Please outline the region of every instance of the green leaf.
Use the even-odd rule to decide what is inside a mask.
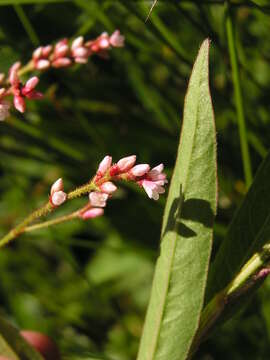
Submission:
[[[7,356],[11,360],[17,360],[21,359],[28,360],[43,360],[42,356],[33,349],[20,335],[17,329],[11,325],[4,319],[0,316],[0,355]]]
[[[266,243],[270,240],[270,151],[259,169],[253,183],[242,204],[235,216],[230,226],[225,239],[222,244],[210,269],[207,292],[207,301],[209,301],[213,295],[226,286],[233,278],[248,259]]]
[[[216,171],[216,148],[214,118],[209,88],[208,77],[209,40],[205,40],[201,48],[193,69],[185,102],[184,117],[178,154],[166,205],[162,230],[161,253],[157,263],[152,287],[152,291],[139,352],[138,360],[150,360],[154,359],[165,360],[185,360],[198,325],[203,302],[212,241],[212,229],[216,207],[217,188]]]

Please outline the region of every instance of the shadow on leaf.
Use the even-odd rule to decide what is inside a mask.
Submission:
[[[188,238],[193,237],[197,235],[192,229],[180,220],[188,220],[200,223],[204,225],[205,227],[210,228],[213,226],[214,214],[209,202],[203,199],[199,199],[193,198],[186,200],[182,191],[182,184],[180,187],[180,196],[174,199],[171,207],[167,224],[165,229],[163,235],[169,231],[176,231],[181,236]]]

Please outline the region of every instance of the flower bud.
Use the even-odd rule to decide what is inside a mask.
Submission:
[[[111,166],[112,162],[112,157],[107,155],[108,156],[105,156],[103,160],[100,162],[97,172],[98,173],[102,175],[104,175]]]
[[[59,179],[55,181],[53,185],[51,186],[51,190],[50,192],[52,196],[55,192],[56,192],[65,190],[64,189],[64,186],[62,178],[59,178]]]
[[[106,202],[108,198],[108,194],[107,194],[100,192],[92,192],[89,194],[89,198],[91,206],[96,207],[104,207],[106,206]]]
[[[35,68],[39,70],[44,70],[50,67],[50,61],[45,59],[40,59],[42,60],[38,60],[35,64]]]
[[[110,37],[110,44],[114,47],[123,47],[124,45],[125,37],[122,35],[121,35],[119,30],[116,30]]]
[[[111,194],[117,190],[117,187],[111,182],[110,181],[103,183],[100,187],[100,188],[102,192],[107,194]]]
[[[119,169],[119,172],[123,173],[129,171],[134,165],[136,161],[136,155],[132,155],[132,156],[125,157],[121,159],[117,162],[117,165]]]
[[[86,211],[81,215],[80,216],[81,218],[85,220],[95,218],[103,215],[104,214],[104,210],[101,208],[92,208]]]
[[[32,55],[33,59],[39,59],[41,57],[43,48],[41,46],[36,49],[34,51]]]
[[[62,59],[62,57],[57,59],[52,62],[52,66],[56,68],[65,67],[67,67],[71,65],[72,61],[68,58],[63,57]]]
[[[139,177],[144,175],[150,170],[150,166],[147,164],[140,164],[135,166],[128,172],[132,175],[136,177]]]
[[[57,191],[56,193],[55,191],[51,197],[51,203],[55,206],[59,206],[65,202],[67,197],[67,194],[65,192],[61,191]]]
[[[82,47],[84,40],[83,36],[80,36],[78,37],[72,42],[71,49],[74,50],[77,48]]]
[[[42,56],[46,58],[48,57],[51,52],[53,47],[51,46],[53,45],[46,45],[48,46],[44,46],[42,49]]]

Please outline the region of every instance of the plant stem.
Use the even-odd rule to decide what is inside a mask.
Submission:
[[[256,284],[260,280],[260,276],[256,276],[262,268],[266,267],[270,259],[270,244],[266,244],[260,252],[254,254],[246,264],[242,268],[236,277],[231,281],[227,287],[215,295],[203,310],[198,331],[192,345],[189,359],[196,351],[201,342],[206,338],[217,322],[225,308],[241,296],[245,296],[247,290]]]
[[[230,8],[229,0],[225,3],[226,17],[226,28],[228,44],[231,65],[232,71],[232,76],[234,89],[235,103],[236,108],[239,131],[241,150],[243,166],[245,180],[247,188],[249,187],[252,181],[252,172],[251,163],[248,144],[246,126],[243,103],[241,85],[240,86],[239,66],[238,62],[236,45],[235,40],[235,36]]]
[[[37,230],[48,227],[54,225],[71,220],[77,218],[80,212],[81,211],[76,211],[68,215],[64,215],[64,216],[41,223],[26,227],[24,230],[24,232],[30,232],[36,230]]]
[[[21,76],[25,74],[34,70],[34,68],[32,60],[30,60],[27,64],[20,69],[19,68],[18,75]]]
[[[0,240],[0,248],[7,244],[19,235],[27,231],[31,231],[39,228],[46,227],[64,221],[70,220],[69,215],[67,215],[61,218],[45,222],[41,224],[37,224],[32,226],[27,226],[31,223],[42,216],[44,216],[56,209],[49,201],[45,205],[31,213],[28,217],[15,227],[7,234],[2,238]],[[97,190],[99,189],[92,179],[90,182],[74,190],[67,194],[67,200],[70,200],[88,193],[93,190]],[[78,211],[74,213],[70,214],[71,218],[75,218],[75,213],[78,217]],[[87,208],[83,208],[85,210]],[[80,210],[79,212],[84,210]]]
[[[36,219],[47,214],[53,210],[53,207],[50,202],[47,202],[44,206],[36,210],[32,213],[24,220],[1,239],[0,240],[0,248],[7,244],[12,240],[25,231],[26,226]]]

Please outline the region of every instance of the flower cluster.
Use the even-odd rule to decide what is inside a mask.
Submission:
[[[110,36],[105,32],[100,35],[97,39],[85,42],[83,36],[77,37],[69,46],[69,42],[67,38],[60,40],[54,47],[50,45],[38,47],[33,53],[32,58],[33,66],[35,69],[42,70],[52,67],[58,68],[63,67],[67,67],[75,63],[79,63],[83,64],[87,63],[89,57],[95,54],[105,57],[107,56],[107,51],[113,47],[124,47],[124,38],[118,29]]]
[[[26,108],[25,99],[40,99],[43,95],[35,89],[39,81],[37,76],[31,77],[24,85],[20,80],[20,75],[27,72],[37,70],[45,70],[51,67],[58,68],[68,67],[76,63],[85,64],[92,55],[96,54],[102,57],[107,57],[110,49],[114,47],[120,47],[124,46],[124,38],[117,29],[111,36],[104,32],[94,40],[85,42],[82,36],[78,37],[70,44],[66,38],[59,41],[54,45],[40,46],[33,52],[32,59],[24,68],[19,61],[12,65],[9,71],[8,79],[5,82],[5,75],[1,72],[0,77],[0,121],[5,120],[9,115],[9,111],[12,105],[4,98],[11,96],[13,97],[13,107],[23,114]]]
[[[136,183],[145,190],[149,198],[156,200],[159,200],[159,195],[165,192],[164,186],[167,182],[165,173],[163,173],[164,166],[161,164],[151,169],[148,164],[136,164],[136,156],[132,155],[121,159],[113,165],[111,156],[107,155],[101,162],[95,175],[89,184],[90,188],[95,189],[89,193],[89,204],[81,210],[77,215],[83,219],[88,219],[103,215],[104,211],[103,209],[106,205],[107,201],[117,189],[115,182],[119,181],[119,180],[132,181]],[[50,201],[53,207],[59,206],[66,201],[68,195],[64,192],[62,179],[59,179],[52,185],[51,190]]]

